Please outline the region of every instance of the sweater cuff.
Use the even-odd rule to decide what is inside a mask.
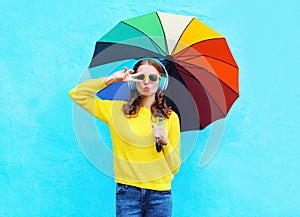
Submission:
[[[174,151],[174,149],[170,143],[166,144],[168,145],[162,145],[162,147],[164,151],[165,154],[167,154],[173,151]]]
[[[108,86],[109,85],[106,85],[104,81],[104,77],[99,77],[101,78],[96,79],[99,83],[100,84],[99,89],[99,90],[104,88]]]

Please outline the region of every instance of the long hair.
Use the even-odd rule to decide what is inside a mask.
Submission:
[[[151,107],[152,116],[155,117],[169,118],[170,115],[172,110],[170,106],[169,108],[166,103],[166,99],[165,92],[164,90],[160,91],[158,90],[155,94],[155,100]],[[123,105],[123,112],[128,118],[137,117],[142,104],[141,105],[142,97],[138,91],[137,89],[131,89],[130,91],[130,95],[127,100],[127,101],[128,102]],[[133,68],[135,74],[140,65],[150,65],[154,67],[160,74],[162,76],[166,76],[163,67],[156,60],[150,59],[142,59],[135,64]]]

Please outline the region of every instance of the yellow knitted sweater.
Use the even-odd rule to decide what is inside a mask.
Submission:
[[[95,96],[95,93],[106,87],[103,78],[84,81],[69,92],[70,96],[76,103],[101,120],[108,124],[112,140],[114,159],[114,177],[116,182],[133,186],[155,190],[167,190],[171,189],[171,184],[174,174],[178,172],[181,163],[180,152],[180,130],[179,119],[176,113],[172,112],[169,119],[163,119],[162,125],[170,143],[163,147],[162,151],[158,153],[155,147],[155,140],[153,133],[152,126],[158,124],[158,119],[154,118],[149,108],[141,107],[137,117],[128,118],[123,114],[122,107],[125,102],[116,100],[103,100]]]

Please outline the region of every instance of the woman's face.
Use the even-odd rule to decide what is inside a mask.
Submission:
[[[159,73],[155,67],[151,65],[142,65],[140,66],[139,66],[136,73],[143,72],[141,73],[146,74],[145,79],[141,82],[137,82],[136,85],[137,89],[142,96],[151,96],[155,94],[158,88],[160,79],[158,77],[156,81],[151,81],[147,75],[154,74],[158,75],[159,77]]]

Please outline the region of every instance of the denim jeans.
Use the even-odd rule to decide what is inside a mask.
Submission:
[[[163,191],[159,191],[141,188],[136,187],[117,183],[116,190],[116,216],[119,217],[172,217],[172,201],[171,190]]]

